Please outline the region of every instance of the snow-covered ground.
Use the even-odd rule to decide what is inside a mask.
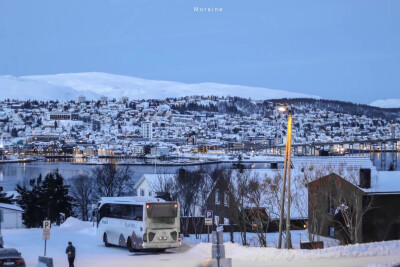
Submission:
[[[292,245],[295,249],[300,247],[300,240],[304,241],[308,241],[308,235],[306,230],[297,230],[295,231],[291,231]],[[183,241],[189,243],[194,244],[207,243],[208,239],[207,234],[203,234],[197,239],[194,234],[189,236],[191,237],[183,238]],[[267,242],[267,247],[277,247],[278,241],[278,232],[274,232],[265,234]],[[258,239],[257,234],[253,233],[247,233],[247,242],[250,247],[259,247],[259,243]],[[331,239],[325,238],[320,240],[324,242],[324,246],[327,247],[335,246],[337,244]],[[233,241],[236,243],[242,244],[241,236],[239,232],[235,232],[233,235]],[[231,240],[229,231],[223,234],[223,239],[224,243],[229,242]],[[211,232],[209,236],[211,238]]]
[[[104,266],[116,267],[123,266],[204,266],[204,259],[211,257],[211,245],[207,243],[194,244],[193,238],[186,239],[181,248],[168,251],[164,253],[129,253],[127,249],[114,247],[107,248],[96,240],[96,230],[90,222],[83,222],[70,217],[61,227],[52,227],[51,238],[47,244],[47,255],[53,258],[55,266],[59,267],[68,266],[65,251],[68,241],[72,241],[76,249],[76,266],[95,267]],[[244,247],[236,243],[225,242],[226,256],[232,258],[233,266],[346,266],[393,266],[400,263],[400,241],[389,241],[391,242],[374,243],[346,246],[341,246],[318,250],[304,250],[294,249],[289,251],[276,249],[272,247],[266,248]],[[6,247],[13,247],[18,249],[27,262],[27,266],[36,266],[39,255],[43,255],[44,249],[44,242],[42,238],[42,229],[13,229],[2,231]],[[292,234],[294,243],[299,241],[300,235],[305,235],[305,231],[297,231]],[[274,245],[276,233],[267,234],[269,245]]]

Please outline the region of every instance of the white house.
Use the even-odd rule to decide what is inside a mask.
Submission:
[[[20,228],[24,228],[25,226],[23,225],[22,218],[23,209],[20,207],[16,205],[10,204],[0,203],[0,211],[2,214],[3,219],[1,223],[1,228],[3,229]]]
[[[137,195],[140,196],[155,196],[155,193],[157,189],[157,185],[159,184],[160,180],[169,179],[174,177],[174,174],[143,174],[139,181],[135,184],[134,189],[136,189]]]

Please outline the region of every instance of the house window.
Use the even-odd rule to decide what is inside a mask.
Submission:
[[[144,189],[140,189],[140,196],[145,196],[145,192]]]
[[[229,219],[228,218],[224,218],[224,225],[229,225]]]
[[[215,193],[215,202],[216,204],[220,204],[220,191],[218,188]]]
[[[334,228],[335,227],[331,226],[329,228],[329,235],[330,237],[334,237],[335,232],[334,234]]]
[[[331,193],[329,196],[328,211],[329,214],[334,215],[335,210],[334,207],[334,194]]]
[[[219,220],[220,220],[219,216],[214,216],[214,223],[217,225],[219,225]]]
[[[153,192],[152,194],[152,191],[149,191],[148,195],[151,196],[152,196]]]
[[[229,207],[229,196],[228,192],[224,192],[224,205],[227,207]]]

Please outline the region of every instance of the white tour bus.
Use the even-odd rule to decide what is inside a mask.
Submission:
[[[145,249],[162,251],[168,248],[180,247],[180,218],[178,204],[175,202],[167,202],[161,199],[152,197],[104,197],[97,203],[97,236],[107,246],[113,245],[127,247],[130,251],[145,250]]]

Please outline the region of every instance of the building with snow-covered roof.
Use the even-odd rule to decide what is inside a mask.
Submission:
[[[2,218],[1,227],[2,229],[23,228],[25,227],[22,221],[22,219],[23,209],[20,207],[16,205],[3,203],[0,203],[0,211]]]
[[[134,186],[134,188],[137,192],[137,196],[155,196],[158,188],[159,183],[164,179],[173,179],[175,175],[176,174],[143,174],[142,176]]]
[[[314,234],[339,239],[343,244],[393,240],[400,239],[400,172],[396,171],[389,172],[385,171],[379,173],[373,178],[369,169],[361,169],[358,181],[350,180],[333,173],[315,180],[307,184],[308,192],[308,221],[309,231]]]

